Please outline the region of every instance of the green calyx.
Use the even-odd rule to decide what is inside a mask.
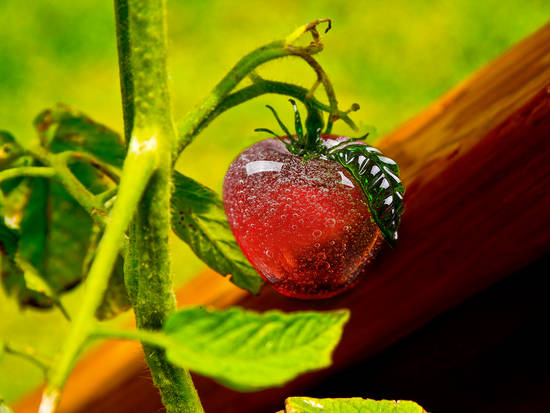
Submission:
[[[270,133],[282,142],[290,153],[302,157],[304,162],[310,159],[321,157],[336,162],[349,171],[364,193],[373,219],[380,229],[385,239],[390,245],[395,246],[398,239],[398,229],[404,209],[403,200],[405,189],[399,177],[399,169],[397,163],[381,153],[378,149],[366,144],[353,144],[353,142],[365,139],[368,134],[358,138],[351,138],[329,148],[324,145],[321,133],[323,122],[319,112],[308,107],[308,115],[305,134],[295,100],[289,99],[295,111],[295,121],[296,135],[292,136],[275,111],[271,106],[267,106],[273,113],[280,126],[286,134],[286,137],[281,137],[269,129],[261,128],[256,130]]]
[[[286,135],[284,138],[269,129],[263,128],[254,129],[258,132],[267,132],[274,136],[282,142],[283,142],[289,152],[295,155],[304,157],[304,159],[309,159],[321,156],[326,154],[326,147],[322,144],[321,131],[324,125],[322,117],[318,110],[308,106],[308,115],[306,121],[305,134],[300,114],[297,107],[296,102],[292,99],[289,100],[293,107],[295,115],[295,135],[291,134],[288,129],[281,120],[273,107],[266,105],[272,112],[279,125]]]
[[[330,159],[334,153],[345,145],[356,141],[363,140],[369,135],[368,133],[358,138],[350,138],[346,141],[342,142],[335,146],[328,148],[324,145],[321,134],[324,124],[321,113],[315,108],[310,105],[306,105],[308,112],[305,124],[305,134],[300,114],[295,101],[292,99],[289,100],[293,107],[295,115],[295,135],[292,135],[288,129],[280,119],[274,108],[269,105],[266,105],[272,112],[279,125],[286,135],[282,137],[269,129],[263,128],[258,128],[254,130],[257,132],[266,132],[272,135],[282,142],[290,153],[303,157],[304,161],[324,156]],[[358,110],[355,106],[350,110]]]

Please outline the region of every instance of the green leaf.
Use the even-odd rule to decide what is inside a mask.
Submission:
[[[59,183],[41,179],[34,179],[32,183],[32,193],[28,202],[22,212],[21,229],[20,254],[21,258],[30,262],[53,288],[57,292],[69,290],[83,280],[82,263],[86,254],[93,221],[83,208],[71,197]]]
[[[226,217],[222,201],[214,191],[187,177],[175,171],[173,176],[175,189],[171,199],[172,213],[172,227],[177,236],[187,243],[198,257],[214,270],[223,275],[231,274],[230,280],[236,285],[254,294],[258,293],[263,283],[261,276],[255,271],[241,251],[233,235]]]
[[[95,122],[82,113],[63,105],[58,105],[53,108],[46,110],[37,116],[34,123],[42,143],[54,153],[70,150],[88,153],[113,166],[121,167],[126,155],[126,147],[123,139],[119,134],[100,124]]]
[[[8,227],[3,220],[0,220],[0,253],[4,256],[10,257],[14,256],[18,248],[19,236],[17,231],[13,229]]]
[[[31,305],[43,308],[57,305],[62,311],[67,317],[67,315],[58,298],[56,293],[52,288],[36,270],[31,264],[19,257],[18,252],[20,239],[18,231],[8,228],[3,221],[0,224],[0,266],[2,274],[2,283],[7,293],[16,295],[20,306]]]
[[[403,198],[405,190],[399,177],[399,169],[397,163],[384,155],[377,149],[371,146],[362,144],[351,144],[335,151],[330,156],[345,168],[350,171],[361,187],[367,199],[370,212],[383,234],[386,241],[393,245],[398,241],[398,229],[404,209],[403,204]]]
[[[369,399],[353,398],[320,399],[305,397],[291,397],[286,399],[285,404],[285,413],[315,413],[320,412],[343,413],[427,413],[424,409],[417,404],[411,401],[402,401],[382,400],[378,401]]]
[[[39,249],[43,252],[49,248],[48,268],[64,276],[63,284],[75,285],[89,271],[85,262],[86,256],[85,251],[88,250],[92,256],[97,246],[92,240],[99,238],[99,233],[92,234],[90,218],[69,195],[65,193],[63,188],[54,183],[50,185],[53,196],[49,201],[53,205],[48,209],[52,211],[49,219],[56,230],[50,233],[49,239]],[[123,139],[115,132],[102,125],[95,122],[83,114],[62,105],[58,105],[41,113],[34,121],[42,142],[53,152],[60,152],[68,150],[90,153],[100,160],[117,167],[122,166],[126,151]],[[110,278],[108,288],[96,313],[97,318],[101,320],[109,319],[130,308],[130,304],[124,284],[123,261],[119,257]],[[77,162],[70,166],[72,173],[93,193],[100,193],[114,187],[97,169],[85,162]],[[59,281],[59,275],[54,281]],[[67,220],[68,215],[71,219]]]
[[[284,313],[277,311],[269,311],[261,314],[234,307],[224,311],[211,311],[201,308],[190,308],[174,314],[167,320],[164,330],[172,343],[166,347],[167,358],[173,363],[213,378],[230,387],[243,391],[251,391],[276,386],[280,386],[299,375],[308,371],[324,368],[331,364],[331,355],[341,336],[344,325],[349,317],[349,311]]]

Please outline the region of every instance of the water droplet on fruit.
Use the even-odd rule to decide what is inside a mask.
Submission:
[[[335,226],[336,222],[337,221],[333,218],[329,218],[325,220],[325,223],[327,227],[332,228]]]
[[[321,237],[322,233],[322,231],[320,230],[314,230],[312,233],[312,234],[314,238],[318,238]]]
[[[350,232],[351,230],[351,226],[347,225],[343,227],[343,230],[346,232]]]
[[[315,242],[314,247],[318,249],[319,247],[320,249],[320,243],[316,243]]]
[[[269,256],[267,257],[272,258],[272,254],[270,250],[268,249],[267,248],[264,252],[266,256]]]

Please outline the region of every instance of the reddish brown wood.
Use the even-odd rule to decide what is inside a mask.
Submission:
[[[434,317],[507,276],[548,251],[550,246],[550,98],[550,25],[547,25],[453,90],[416,118],[380,142],[380,147],[400,164],[407,189],[400,244],[396,250],[385,248],[355,289],[337,298],[318,302],[303,302],[282,297],[266,287],[259,297],[243,296],[221,279],[198,279],[194,284],[204,283],[200,290],[185,287],[186,302],[236,304],[259,310],[278,308],[286,310],[350,308],[352,316],[334,358],[334,367],[301,377],[283,388],[245,395],[228,390],[206,379],[198,379],[199,392],[208,412],[245,412],[270,411],[281,406],[285,396],[303,394],[313,385],[336,371],[359,361],[405,336]],[[93,377],[96,366],[93,354],[85,360],[70,382],[62,406],[62,412],[93,412],[101,404],[103,411],[129,411],[117,408],[107,409],[123,393],[137,405],[154,390],[127,391],[121,384],[135,379],[136,369],[142,371],[142,364],[135,365],[135,356],[126,358],[128,369],[112,369],[118,383],[103,390],[96,385],[93,396],[75,383],[85,384],[86,372]],[[36,394],[20,404],[17,412],[26,412],[36,401]],[[151,385],[147,379],[142,379],[145,388]],[[215,290],[215,297],[202,295]],[[109,352],[109,346],[104,346],[102,352]],[[226,290],[232,298],[224,299]],[[97,398],[106,401],[98,405]]]

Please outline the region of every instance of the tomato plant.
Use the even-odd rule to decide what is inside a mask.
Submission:
[[[24,306],[57,307],[71,320],[71,329],[53,361],[17,344],[0,342],[0,351],[27,357],[44,370],[47,383],[39,412],[56,412],[66,381],[83,347],[94,339],[121,338],[141,341],[149,368],[168,412],[199,412],[203,410],[189,374],[189,368],[239,390],[254,390],[281,385],[302,373],[328,366],[350,312],[346,311],[284,313],[271,311],[261,314],[234,308],[223,311],[189,308],[177,311],[173,291],[168,240],[171,229],[208,265],[251,293],[258,293],[263,281],[242,253],[231,232],[231,225],[246,255],[267,278],[238,229],[260,224],[261,216],[253,215],[250,223],[232,212],[232,204],[239,203],[238,188],[228,183],[225,199],[231,222],[227,222],[222,201],[214,191],[173,170],[177,156],[222,112],[263,94],[278,93],[300,100],[308,111],[308,135],[298,132],[298,141],[288,134],[286,140],[259,143],[252,151],[266,150],[274,160],[305,149],[300,162],[291,157],[284,161],[304,170],[280,183],[264,193],[265,202],[275,202],[286,193],[290,208],[303,213],[284,222],[315,238],[326,257],[311,265],[312,250],[299,236],[290,248],[300,250],[298,259],[310,279],[328,263],[347,279],[336,282],[333,276],[323,288],[281,287],[283,292],[329,296],[352,285],[359,269],[366,263],[382,235],[394,242],[402,206],[400,200],[403,193],[395,165],[365,145],[339,146],[335,152],[327,146],[334,121],[341,119],[354,127],[347,111],[340,111],[329,78],[313,56],[323,49],[318,25],[331,23],[324,18],[302,26],[285,38],[265,45],[244,56],[199,105],[174,125],[167,78],[165,5],[163,1],[115,0],[115,5],[124,126],[124,136],[63,105],[40,113],[34,122],[38,139],[24,144],[7,132],[0,132],[0,173],[2,221],[0,225],[0,245],[3,287]],[[288,56],[304,59],[319,77],[311,91],[299,86],[259,78],[254,69],[267,61]],[[62,304],[61,294],[83,281],[86,289],[77,313],[68,315]],[[100,322],[130,308],[134,311],[137,330],[110,329]],[[276,228],[274,242],[285,248],[282,216],[275,210],[263,221]],[[300,179],[309,179],[307,169],[323,169],[320,186],[304,185],[293,191]],[[364,167],[370,165],[385,173],[381,179],[366,179]],[[324,85],[329,103],[323,104],[313,96],[318,85]],[[421,411],[417,404],[392,405],[390,411]],[[358,184],[351,190],[338,187],[334,177]],[[323,137],[318,133],[323,111],[329,114]],[[313,38],[307,46],[298,46],[297,39],[309,33]],[[253,80],[252,85],[234,91],[246,76]],[[300,411],[298,399],[288,403],[287,411]],[[388,195],[387,176],[395,176]],[[280,263],[281,249],[270,251]],[[318,153],[299,142],[317,145]],[[345,243],[352,255],[341,253]],[[335,216],[322,217],[329,209]],[[248,233],[260,238],[262,231]],[[328,187],[330,196],[320,196]],[[313,197],[320,202],[303,202]],[[320,225],[328,227],[318,235]],[[345,407],[348,402],[332,401]]]

